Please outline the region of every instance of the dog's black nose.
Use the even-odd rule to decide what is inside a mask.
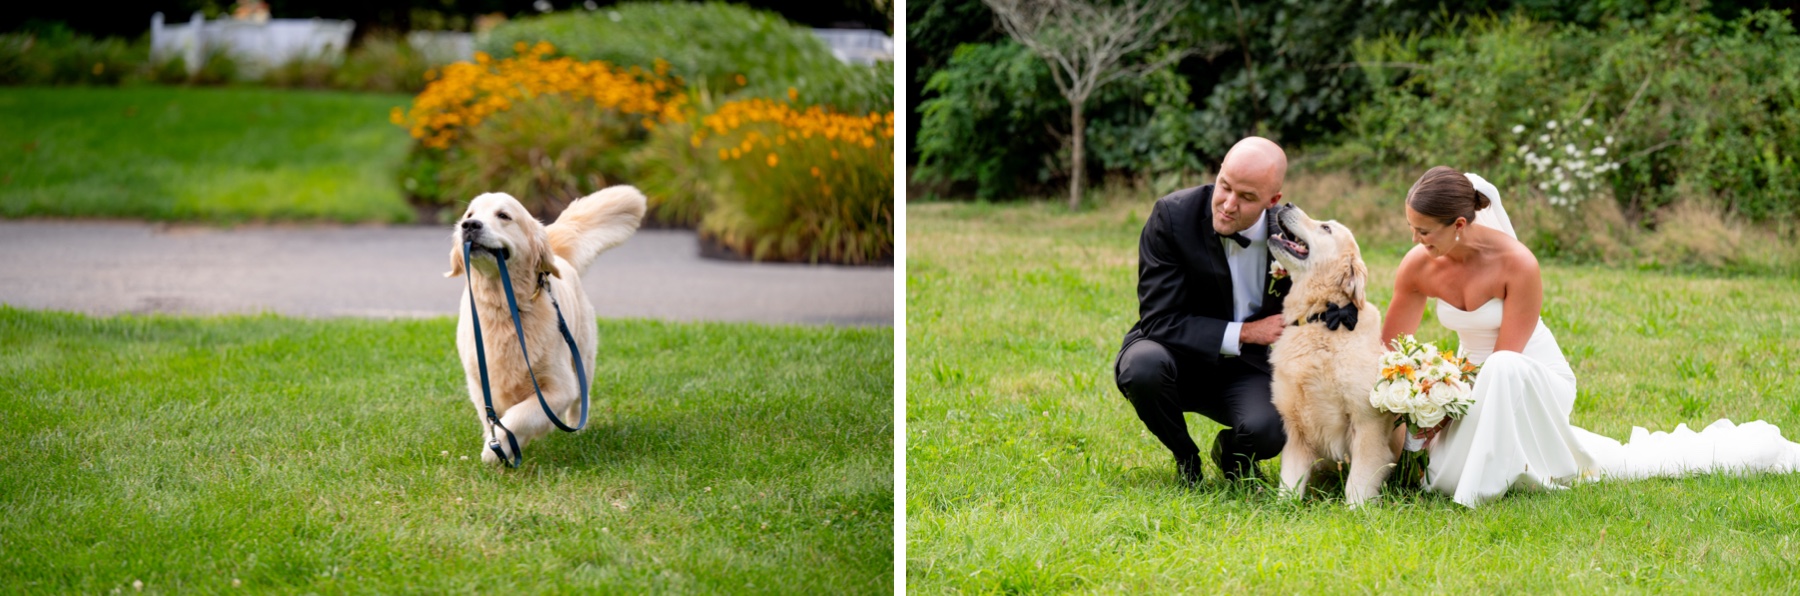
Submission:
[[[472,219],[468,219],[461,222],[461,228],[466,232],[479,230],[483,227],[481,221]]]

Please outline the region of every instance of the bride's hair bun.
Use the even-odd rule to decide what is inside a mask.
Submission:
[[[1459,217],[1473,223],[1476,212],[1489,206],[1490,199],[1478,191],[1463,173],[1447,166],[1438,166],[1430,169],[1414,184],[1408,194],[1406,204],[1414,211],[1447,225],[1454,223]]]
[[[1490,198],[1485,194],[1474,188],[1472,182],[1469,189],[1474,198],[1475,211],[1479,211],[1488,208],[1491,203]]]

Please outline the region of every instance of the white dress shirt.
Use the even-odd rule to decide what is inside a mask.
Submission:
[[[1268,265],[1267,229],[1264,224],[1265,211],[1254,224],[1239,234],[1251,241],[1249,245],[1241,247],[1232,239],[1221,237],[1232,281],[1233,301],[1233,322],[1228,323],[1220,348],[1221,356],[1240,356],[1242,345],[1240,338],[1242,323],[1261,308],[1265,290],[1261,284]]]

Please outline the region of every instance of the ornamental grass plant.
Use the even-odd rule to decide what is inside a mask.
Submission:
[[[703,119],[703,128],[692,139],[692,145],[707,147],[728,183],[717,186],[715,208],[700,221],[702,236],[756,260],[867,263],[890,259],[893,240],[893,115],[873,112],[860,116],[829,112],[815,106],[801,111],[790,104],[761,99],[730,102]]]

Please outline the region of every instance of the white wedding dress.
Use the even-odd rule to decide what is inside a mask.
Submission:
[[[1697,433],[1682,425],[1670,434],[1635,428],[1627,445],[1570,425],[1569,418],[1576,395],[1576,379],[1553,335],[1540,319],[1522,352],[1494,352],[1505,307],[1497,297],[1466,312],[1439,299],[1437,313],[1440,323],[1457,333],[1463,356],[1482,366],[1472,392],[1474,403],[1464,418],[1457,420],[1426,446],[1431,458],[1425,481],[1426,488],[1450,495],[1458,503],[1472,508],[1501,497],[1510,489],[1560,489],[1582,480],[1625,479],[1721,471],[1740,472],[1800,472],[1800,445],[1785,439],[1777,427],[1760,421],[1739,425],[1721,419]],[[1478,213],[1476,223],[1516,236],[1492,185],[1471,173],[1476,188],[1490,197],[1490,207]]]

